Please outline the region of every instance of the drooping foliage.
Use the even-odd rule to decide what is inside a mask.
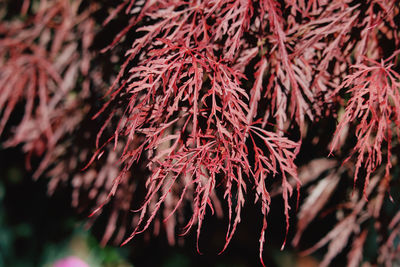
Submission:
[[[41,160],[34,173],[50,177],[49,188],[52,193],[60,182],[71,183],[73,189],[73,204],[78,207],[94,206],[93,217],[99,216],[105,205],[113,205],[103,240],[127,243],[136,235],[152,227],[156,233],[163,224],[171,245],[175,243],[176,229],[183,228],[183,235],[195,227],[198,240],[207,213],[228,217],[225,251],[242,219],[242,211],[251,195],[263,218],[259,242],[261,261],[271,203],[277,195],[282,196],[287,234],[289,230],[290,197],[296,197],[299,206],[296,232],[291,245],[298,246],[307,227],[330,203],[343,181],[350,180],[351,187],[343,194],[335,210],[339,223],[318,242],[303,253],[310,253],[326,245],[328,250],[321,264],[326,267],[350,243],[348,266],[356,266],[363,261],[363,246],[373,231],[379,233],[380,252],[374,260],[387,265],[398,261],[399,215],[381,208],[389,200],[399,202],[389,193],[397,187],[400,114],[400,30],[400,3],[394,0],[342,1],[265,0],[261,1],[240,0],[198,1],[165,0],[145,1],[127,0],[109,4],[100,1],[44,0],[30,1],[24,0],[19,14],[4,13],[0,28],[0,130],[7,134],[5,145],[12,146],[22,144],[29,161],[32,154]],[[94,40],[116,21],[123,25],[101,50]],[[110,75],[109,64],[116,64],[118,71]],[[317,149],[317,153],[310,155],[308,149]]]

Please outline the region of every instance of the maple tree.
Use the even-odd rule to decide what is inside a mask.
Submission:
[[[270,206],[278,194],[283,198],[286,235],[289,230],[290,198],[295,198],[299,207],[296,232],[291,244],[297,247],[306,228],[326,207],[341,181],[351,179],[352,185],[334,209],[338,217],[336,226],[304,253],[310,253],[328,244],[328,249],[321,265],[326,266],[351,242],[347,265],[356,266],[364,260],[362,252],[373,222],[380,249],[375,261],[388,266],[399,260],[397,240],[400,234],[400,213],[384,211],[381,206],[390,199],[396,204],[399,200],[390,194],[398,185],[397,152],[399,148],[400,106],[400,49],[399,45],[400,3],[394,0],[343,1],[305,0],[215,0],[192,1],[172,0],[138,1],[130,0],[108,3],[65,0],[23,0],[16,14],[6,13],[10,4],[6,1],[0,28],[0,130],[6,137],[5,146],[23,145],[29,169],[32,155],[41,159],[33,177],[49,176],[49,191],[53,192],[60,183],[71,183],[73,190],[73,205],[83,209],[90,205],[94,207],[92,217],[97,218],[105,205],[113,205],[102,242],[126,243],[150,227],[165,227],[169,244],[175,244],[176,229],[183,228],[183,235],[195,226],[198,240],[206,213],[228,216],[225,251],[242,219],[241,215],[248,195],[252,195],[263,216],[259,242],[261,263]],[[116,20],[122,27],[100,48],[99,38]],[[319,150],[313,155],[306,154],[309,149]],[[110,65],[117,66],[118,72],[110,71]],[[138,191],[144,185],[144,196]]]

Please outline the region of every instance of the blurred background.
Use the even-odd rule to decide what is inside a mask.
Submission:
[[[258,254],[258,242],[260,226],[260,221],[257,215],[258,208],[251,209],[248,204],[243,222],[238,228],[236,235],[224,253],[218,255],[225,241],[226,225],[225,221],[211,217],[207,219],[203,229],[199,244],[202,255],[196,252],[195,230],[185,237],[185,242],[172,247],[168,245],[165,234],[161,234],[157,237],[146,235],[138,236],[125,246],[109,245],[102,247],[99,243],[102,237],[105,221],[98,220],[91,228],[86,227],[88,211],[79,212],[71,207],[71,188],[64,187],[51,196],[47,195],[47,179],[40,179],[36,181],[31,178],[32,173],[24,170],[24,156],[19,147],[10,149],[0,148],[0,266],[21,267],[46,266],[54,266],[57,261],[73,256],[80,258],[90,266],[117,266],[218,266],[261,266]],[[263,255],[266,266],[317,266],[317,260],[310,257],[301,257],[289,246],[283,251],[279,250],[284,233],[284,217],[280,206],[271,210],[269,229],[274,229],[267,232],[267,240]],[[56,265],[62,267],[73,267],[70,265]]]

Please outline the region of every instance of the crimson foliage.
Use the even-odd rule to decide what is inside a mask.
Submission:
[[[6,13],[0,25],[0,98],[1,132],[5,126],[10,135],[5,145],[23,144],[28,156],[35,152],[42,160],[34,176],[50,176],[49,188],[52,192],[60,181],[70,181],[74,188],[73,204],[81,207],[84,198],[96,199],[97,207],[92,214],[98,216],[104,205],[113,199],[113,208],[103,240],[104,244],[113,237],[123,245],[154,223],[155,229],[164,224],[170,244],[174,244],[177,226],[182,226],[184,235],[195,225],[198,239],[207,210],[221,217],[225,209],[229,220],[224,251],[236,231],[248,195],[253,195],[263,217],[259,242],[261,262],[267,226],[267,217],[273,197],[279,194],[283,199],[287,234],[289,227],[289,203],[295,187],[299,209],[296,234],[291,244],[297,246],[305,229],[329,203],[340,181],[351,178],[354,186],[344,195],[336,209],[338,224],[318,242],[303,253],[310,253],[328,244],[328,250],[321,264],[325,266],[352,241],[347,265],[356,266],[366,259],[362,252],[369,232],[379,232],[380,252],[375,261],[389,265],[399,260],[397,239],[400,233],[400,212],[389,214],[381,209],[383,204],[398,179],[395,164],[398,160],[400,117],[400,49],[399,44],[400,4],[396,0],[340,1],[312,0],[218,0],[189,1],[171,0],[140,1],[128,0],[115,4],[108,16],[101,19],[105,28],[121,17],[127,18],[125,26],[101,53],[95,46],[94,37],[101,34],[98,17],[107,4],[67,0],[24,0],[19,20]],[[96,136],[96,153],[86,146],[71,149],[78,128],[88,136]],[[317,129],[333,118],[339,122],[330,142],[326,142],[329,129]],[[107,68],[97,62],[107,60],[120,67],[114,78],[106,75]],[[24,107],[22,119],[15,124],[8,121],[20,102]],[[102,125],[95,130],[83,127],[92,111],[97,110],[92,119]],[[103,94],[103,108],[91,107],[89,99]],[[137,210],[136,189],[144,181],[145,193]],[[306,199],[300,203],[300,186],[306,189]],[[309,147],[319,148],[319,154],[307,155]],[[89,162],[83,173],[76,170],[84,161]],[[125,217],[133,210],[132,223]],[[388,216],[392,218],[388,228],[384,226]],[[132,228],[132,233],[126,237],[125,231]],[[370,221],[375,223],[374,229],[368,227]]]

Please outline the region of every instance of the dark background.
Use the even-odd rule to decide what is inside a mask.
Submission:
[[[227,224],[225,220],[209,216],[205,221],[199,243],[202,254],[197,253],[195,231],[194,229],[184,238],[185,242],[181,245],[169,246],[163,232],[157,237],[152,236],[148,233],[137,237],[123,247],[109,245],[104,248],[99,245],[105,220],[100,220],[90,229],[85,228],[85,224],[88,220],[89,211],[78,212],[71,207],[71,189],[67,187],[61,188],[52,196],[47,195],[47,178],[42,178],[35,182],[31,177],[32,173],[25,170],[24,165],[25,158],[20,147],[9,149],[0,149],[0,266],[50,266],[56,260],[71,255],[76,255],[84,259],[92,266],[261,266],[259,259],[259,238],[261,226],[261,219],[258,205],[253,205],[251,201],[247,201],[242,218],[242,223],[238,226],[237,231],[226,251],[218,255],[224,244]],[[276,197],[268,218],[269,223],[266,238],[266,242],[263,257],[267,266],[316,266],[317,259],[309,257],[299,257],[296,250],[290,247],[289,242],[285,251],[278,250],[282,244],[285,232],[285,220],[283,215],[282,202]],[[294,225],[292,223],[289,236],[293,235]],[[325,232],[321,228],[321,234],[315,235],[315,239]]]

